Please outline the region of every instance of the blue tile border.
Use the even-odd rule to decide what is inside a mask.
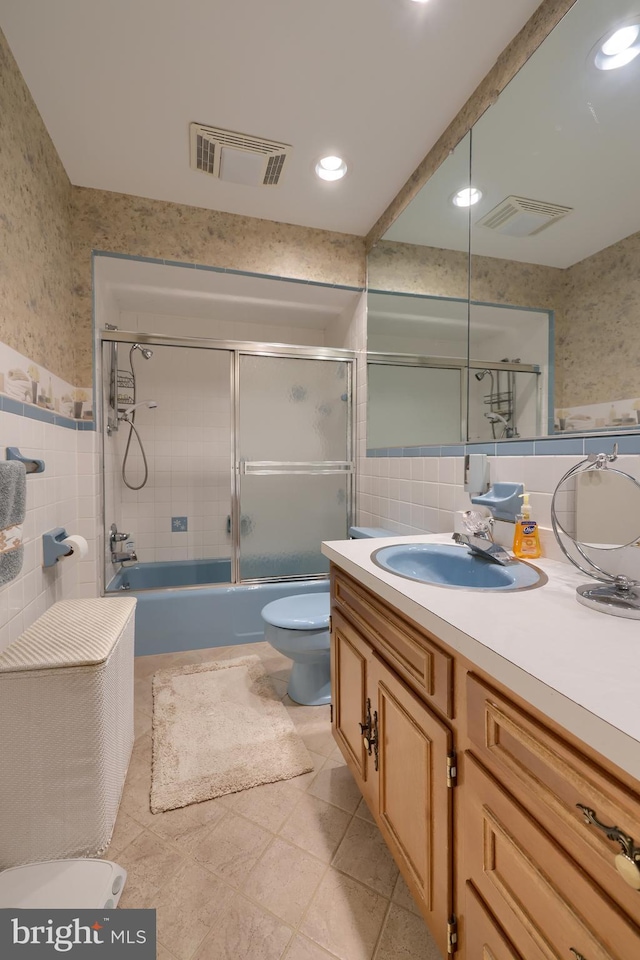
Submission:
[[[584,453],[584,438],[548,438],[534,441],[534,455],[578,455]]]
[[[640,454],[640,432],[632,434],[603,434],[569,438],[562,436],[528,440],[499,441],[495,443],[475,442],[445,445],[438,445],[367,449],[367,458],[392,457],[396,458],[462,456],[466,454],[482,453],[493,456],[583,456],[589,453],[612,453],[613,444],[618,442],[618,454]]]
[[[584,439],[585,453],[612,453],[613,443],[618,442],[618,454],[640,454],[640,435],[635,435],[624,435],[601,437],[589,437]]]
[[[95,420],[75,420],[58,413],[30,404],[21,402],[7,396],[0,395],[0,411],[11,413],[30,419],[63,427],[74,430],[95,430]]]
[[[534,454],[534,441],[519,441],[515,440],[496,444],[496,456],[530,456]]]
[[[470,443],[465,445],[465,453],[472,454],[484,454],[494,456],[496,455],[496,442],[487,442],[489,443],[479,442],[477,443]]]

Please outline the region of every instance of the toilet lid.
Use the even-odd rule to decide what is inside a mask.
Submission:
[[[261,615],[266,622],[276,627],[292,629],[322,629],[328,627],[330,612],[330,595],[327,591],[318,593],[294,595],[270,602],[262,610]]]

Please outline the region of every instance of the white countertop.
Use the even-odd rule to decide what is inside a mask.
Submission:
[[[448,588],[419,583],[391,574],[374,565],[370,558],[371,552],[394,543],[451,542],[450,534],[324,542],[321,552],[339,567],[499,681],[636,778],[640,780],[640,621],[603,614],[577,603],[574,588],[588,579],[566,563],[542,558],[533,562],[550,578],[544,586],[522,592],[504,593]]]

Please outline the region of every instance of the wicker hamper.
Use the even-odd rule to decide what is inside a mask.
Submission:
[[[59,601],[0,655],[0,869],[29,862],[61,858],[100,856],[110,842],[133,745],[133,662],[135,601],[132,597]]]

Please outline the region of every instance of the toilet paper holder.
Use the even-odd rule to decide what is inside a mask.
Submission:
[[[43,566],[47,567],[55,565],[60,558],[72,554],[73,550],[72,546],[63,542],[68,536],[67,532],[64,528],[58,527],[46,532],[42,535],[43,545]]]

